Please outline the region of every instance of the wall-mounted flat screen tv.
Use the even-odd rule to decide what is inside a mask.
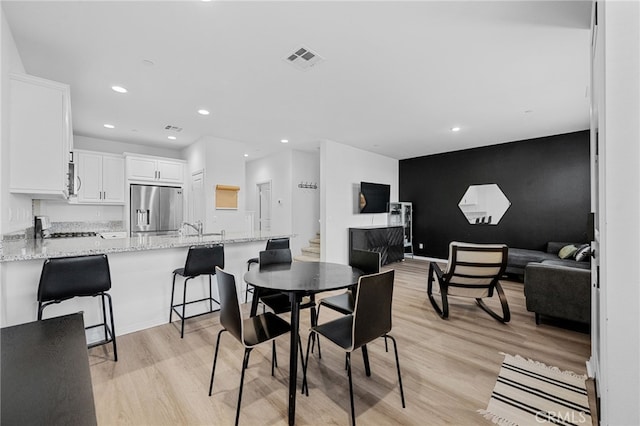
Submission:
[[[388,211],[388,206],[390,199],[390,185],[384,184],[365,182],[361,182],[360,187],[360,198],[359,203],[360,209],[360,213],[384,213]]]

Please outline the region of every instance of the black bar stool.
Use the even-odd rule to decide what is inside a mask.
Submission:
[[[37,316],[38,320],[42,320],[43,312],[46,307],[76,297],[100,296],[102,300],[101,306],[103,322],[85,328],[90,329],[100,327],[104,327],[104,339],[100,341],[89,344],[89,348],[110,343],[113,343],[114,360],[118,361],[114,322],[111,296],[107,292],[111,287],[110,271],[107,256],[103,254],[97,255],[47,259],[44,263],[40,279],[38,291],[38,311]],[[110,326],[107,322],[105,299],[109,302],[109,308]]]
[[[184,320],[218,311],[221,303],[212,297],[212,281],[211,277],[216,273],[216,266],[224,269],[224,248],[223,244],[213,244],[215,245],[197,246],[190,246],[184,268],[179,268],[173,271],[173,279],[169,323],[172,323],[172,314],[175,312],[181,320],[181,339],[184,335]],[[197,300],[187,301],[186,296],[187,283],[191,279],[203,275],[209,275],[209,297],[202,298]],[[187,316],[185,314],[186,305],[200,302],[209,301],[209,310],[195,315]],[[184,281],[183,298],[181,303],[174,304],[174,297],[176,277],[178,275],[185,277]],[[217,308],[214,310],[213,302],[217,303]],[[177,311],[180,306],[181,312]]]

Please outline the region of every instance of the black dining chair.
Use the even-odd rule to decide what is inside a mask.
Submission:
[[[317,320],[319,321],[320,308],[324,306],[345,315],[352,314],[355,304],[357,284],[343,293],[319,299],[317,311]],[[350,258],[349,265],[356,268],[360,269],[365,275],[378,273],[380,270],[380,264],[381,258],[380,253],[371,251],[357,250],[352,250]],[[315,342],[312,342],[312,346],[311,351],[314,351]],[[317,354],[321,357],[320,348]],[[385,348],[387,348],[387,342],[385,338]],[[363,346],[363,352],[366,352],[366,348]],[[368,365],[367,370],[370,375]],[[363,354],[366,360],[366,354]]]
[[[347,315],[352,313],[355,305],[357,285],[350,288],[345,292],[340,294],[323,298],[318,301],[318,316],[319,318],[320,308],[323,306],[341,313]],[[353,250],[351,254],[349,265],[359,269],[366,275],[378,273],[380,270],[380,253],[376,252],[360,250]]]
[[[290,249],[290,240],[287,236],[282,238],[278,238],[270,239],[267,241],[265,250],[284,249]],[[250,271],[251,266],[259,263],[259,257],[255,257],[247,260],[247,271]],[[245,291],[245,303],[247,303],[249,293],[253,294],[254,292],[253,288],[248,284],[246,284]]]
[[[496,320],[505,323],[510,321],[510,312],[507,300],[499,280],[506,270],[508,255],[508,247],[503,244],[479,244],[456,242],[450,242],[448,265],[444,271],[434,262],[430,263],[427,284],[427,295],[434,309],[442,319],[447,319],[449,315],[449,309],[448,296],[455,296],[475,299],[478,306]],[[503,311],[501,316],[489,308],[482,299],[492,296],[496,290]],[[434,298],[434,291],[439,291],[441,298],[441,307]],[[434,281],[439,287],[434,289]]]
[[[289,295],[276,290],[260,289],[258,294],[259,300],[265,306],[269,308],[277,315],[291,312],[291,304]],[[259,257],[259,267],[263,267],[280,264],[291,264],[292,260],[291,249],[274,249],[260,252]],[[300,304],[300,309],[310,309],[310,319],[311,325],[317,325],[317,313],[316,308],[315,295],[310,295],[307,300],[303,300]]]
[[[346,352],[346,360],[349,385],[352,424],[356,425],[355,416],[351,365],[351,353],[380,337],[391,339],[393,343],[401,398],[403,409],[405,406],[405,402],[398,356],[397,345],[395,338],[388,334],[392,328],[392,304],[394,280],[394,269],[381,273],[361,276],[357,284],[356,297],[353,313],[311,328],[306,351],[304,366],[303,386],[307,385],[307,374],[308,360],[312,335],[318,334],[328,339]]]
[[[45,259],[40,278],[37,296],[38,306],[37,319],[42,321],[44,309],[48,306],[77,297],[101,297],[102,323],[86,327],[88,329],[103,327],[104,338],[97,342],[89,343],[88,348],[112,343],[114,356],[114,361],[118,361],[112,302],[111,296],[108,292],[111,287],[110,271],[107,255],[96,255]],[[106,305],[104,301],[108,301],[108,306],[110,322],[107,322]]]
[[[180,336],[184,338],[184,328],[185,320],[218,311],[219,302],[213,297],[212,286],[212,276],[216,274],[216,267],[224,268],[224,248],[223,244],[212,244],[214,245],[194,246],[189,247],[185,267],[173,270],[173,276],[169,323],[172,323],[172,316],[174,312],[181,319]],[[192,279],[203,275],[207,275],[209,280],[209,296],[195,300],[187,301],[187,283]],[[192,315],[186,317],[186,306],[200,302],[209,302],[209,308],[207,311]],[[178,275],[184,277],[182,302],[174,305],[174,298],[176,279]],[[212,306],[215,301],[216,309]]]
[[[291,312],[291,304],[289,295],[276,290],[260,289],[259,294],[259,301],[266,307],[270,308],[274,313],[278,315]],[[293,263],[291,249],[273,249],[263,251],[259,253],[259,267],[265,267],[279,264],[284,265]],[[310,320],[312,325],[317,325],[317,313],[316,308],[315,295],[311,295],[307,300],[303,300],[300,304],[300,309],[310,309]],[[277,367],[277,358],[275,358],[275,364]]]
[[[217,267],[217,274],[218,288],[220,296],[220,322],[223,328],[218,332],[209,388],[209,397],[212,394],[220,340],[222,333],[227,331],[244,346],[244,353],[238,398],[235,423],[238,426],[241,403],[245,370],[247,369],[250,354],[253,348],[263,343],[272,341],[272,367],[271,374],[274,375],[275,355],[275,338],[290,332],[290,324],[273,313],[269,312],[245,319],[242,318],[240,304],[238,299],[235,280],[234,276]]]

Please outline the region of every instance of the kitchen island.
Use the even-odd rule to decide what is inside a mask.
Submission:
[[[105,239],[98,237],[4,241],[2,246],[0,276],[0,328],[36,320],[38,283],[45,258],[99,254],[107,254],[110,266],[116,335],[121,335],[166,323],[169,317],[172,271],[184,265],[189,246],[223,243],[225,247],[225,270],[235,275],[239,294],[244,294],[242,275],[246,270],[246,261],[264,250],[267,239],[293,236],[261,232],[248,233],[226,233],[224,240],[218,235],[188,236],[140,236],[115,239]],[[85,323],[89,325],[98,322],[97,298],[77,298],[48,308],[46,313],[47,317],[85,310]],[[208,279],[202,278],[190,281],[187,298],[191,300],[203,297],[208,287]],[[176,285],[182,287],[181,279]],[[197,303],[192,309],[198,309]],[[88,278],[92,271],[87,271]]]

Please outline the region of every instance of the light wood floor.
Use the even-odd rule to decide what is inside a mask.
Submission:
[[[502,281],[512,313],[511,322],[505,325],[493,320],[470,300],[450,298],[450,319],[445,321],[436,315],[425,295],[428,262],[409,259],[389,266],[397,271],[393,307],[394,320],[392,334],[397,338],[407,408],[401,407],[393,352],[385,353],[382,339],[369,346],[372,377],[365,377],[360,351],[352,357],[357,423],[376,425],[386,424],[421,425],[457,424],[461,425],[492,424],[475,411],[486,408],[503,358],[501,352],[520,355],[566,370],[586,374],[585,362],[590,357],[590,336],[586,334],[545,324],[536,326],[533,315],[525,310],[522,283]],[[177,325],[164,325],[118,338],[119,362],[113,363],[103,346],[90,350],[91,369],[98,421],[99,425],[194,425],[233,424],[235,413],[243,349],[228,333],[223,334],[213,396],[207,395],[216,335],[220,327],[217,313],[187,321],[185,339],[180,339]],[[296,424],[349,424],[349,395],[343,352],[324,339],[321,359],[314,357],[309,360],[309,397],[297,395]],[[278,339],[278,368],[273,378],[270,374],[270,344],[254,349],[246,375],[240,423],[246,425],[286,424],[288,385],[288,335]],[[301,335],[306,345],[310,315],[303,310],[301,314]],[[321,313],[321,321],[336,317],[328,309]],[[490,306],[498,308],[499,304],[492,301]]]

